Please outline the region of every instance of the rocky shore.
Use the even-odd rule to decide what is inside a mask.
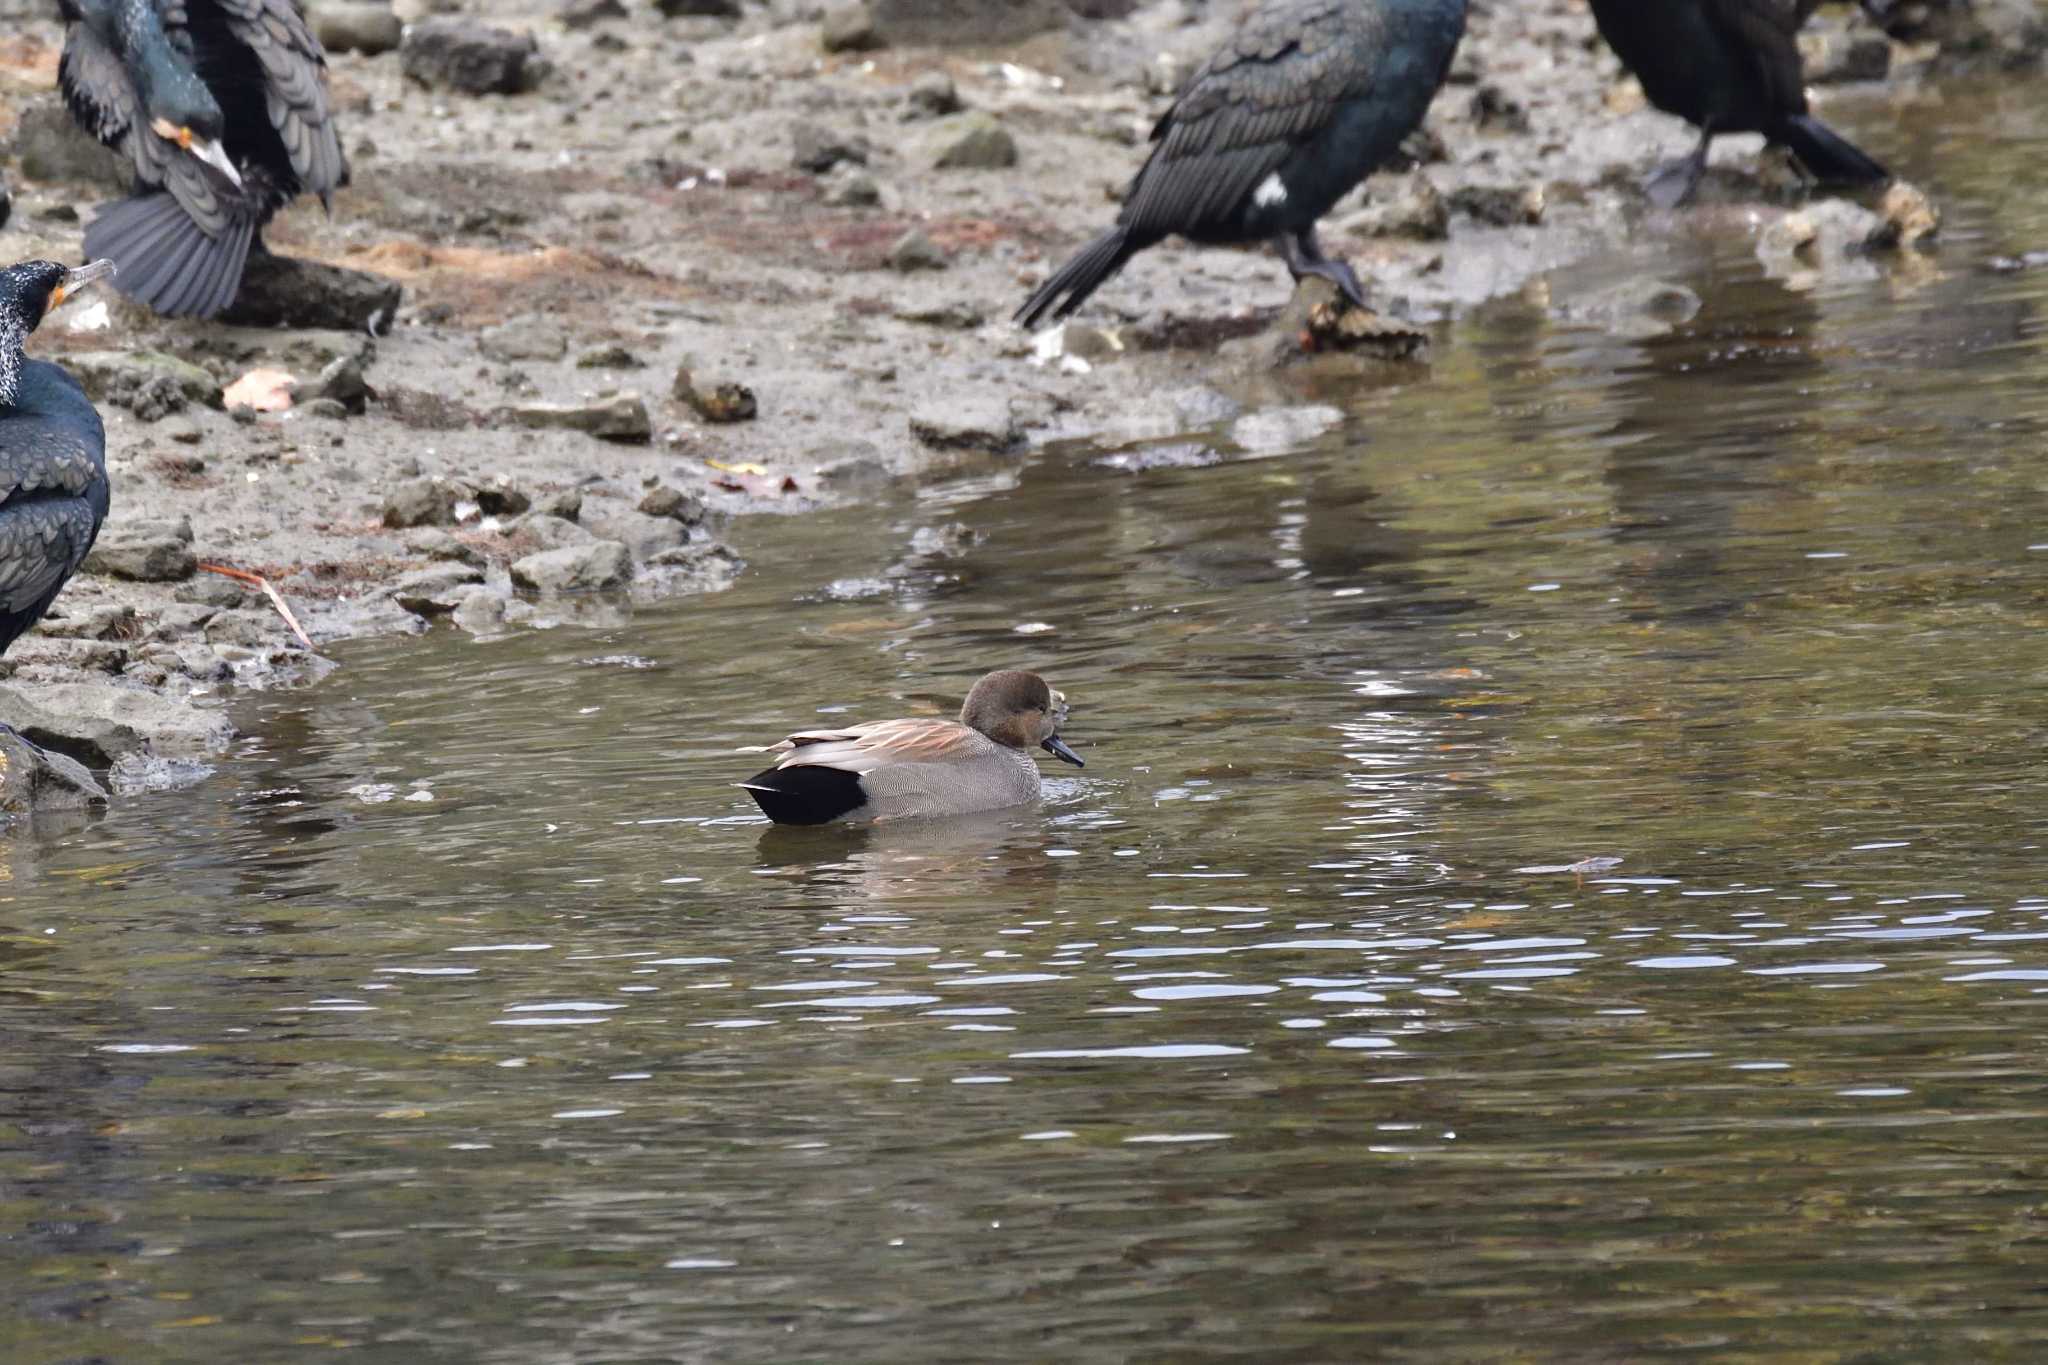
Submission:
[[[805,511],[1076,436],[1137,447],[1211,429],[1251,391],[1280,415],[1239,432],[1245,442],[1288,439],[1275,368],[1407,365],[1434,325],[1626,239],[1646,214],[1635,180],[1691,135],[1641,104],[1576,0],[1477,5],[1456,67],[1406,165],[1378,176],[1327,220],[1323,238],[1368,277],[1382,318],[1335,332],[1270,255],[1169,247],[1144,254],[1069,327],[1033,338],[1007,315],[1063,253],[1108,222],[1158,112],[1237,10],[1223,0],[881,0],[825,6],[779,0],[576,0],[469,7],[335,0],[314,5],[355,178],[328,214],[304,201],[279,220],[229,323],[166,322],[110,298],[69,305],[34,341],[80,374],[107,421],[115,508],[95,554],[43,624],[0,661],[0,720],[135,787],[187,780],[233,736],[221,704],[233,687],[289,685],[332,667],[313,650],[338,639],[446,626],[484,634],[728,583],[743,568],[719,536],[730,517]],[[83,219],[122,188],[119,166],[72,130],[53,88],[61,28],[34,6],[0,42],[0,260],[78,256]],[[1810,77],[1874,128],[1952,68],[2035,65],[2047,40],[2037,5],[1987,0],[1966,11],[1923,2],[1886,37],[1848,6],[1826,9],[1807,35]],[[1760,207],[1758,246],[1814,270],[1918,247],[1938,218],[1910,189],[1878,202],[1805,205],[1752,139],[1718,151],[1706,198]],[[1675,306],[1652,281],[1613,306],[1617,327]],[[314,645],[309,651],[261,587],[207,566],[261,575]]]

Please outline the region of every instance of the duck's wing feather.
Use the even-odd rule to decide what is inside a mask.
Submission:
[[[776,767],[823,766],[863,774],[891,764],[943,764],[971,759],[985,753],[991,742],[974,730],[951,720],[909,718],[858,725],[839,730],[798,732],[768,750],[783,754]]]

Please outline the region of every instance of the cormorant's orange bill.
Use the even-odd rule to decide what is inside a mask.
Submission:
[[[222,173],[238,188],[242,186],[242,177],[219,142],[199,136],[189,127],[173,125],[167,119],[157,118],[151,122],[151,130],[160,137],[177,145]]]

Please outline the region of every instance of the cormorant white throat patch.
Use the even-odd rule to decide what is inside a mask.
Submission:
[[[1288,200],[1288,191],[1278,172],[1276,171],[1267,176],[1255,189],[1252,200],[1254,206],[1262,208],[1283,204]]]

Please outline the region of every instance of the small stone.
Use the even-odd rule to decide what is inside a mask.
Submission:
[[[520,519],[511,530],[529,537],[545,550],[550,550],[591,543],[596,537],[579,524],[562,517],[542,512],[535,512]]]
[[[446,614],[455,610],[464,594],[460,591],[483,580],[480,569],[464,564],[444,563],[405,573],[390,587],[391,595],[400,606],[416,615],[430,617]]]
[[[1471,97],[1468,108],[1474,124],[1483,131],[1519,134],[1527,134],[1531,127],[1527,110],[1498,86],[1487,84],[1478,87]]]
[[[799,122],[792,131],[792,163],[797,169],[820,175],[841,164],[866,165],[870,153],[865,140],[858,137],[829,131],[815,124]]]
[[[332,400],[340,404],[349,414],[361,414],[365,409],[369,390],[364,374],[364,364],[361,355],[344,355],[328,363],[320,372],[312,388],[311,397]]]
[[[428,525],[445,525],[453,522],[455,496],[452,487],[436,479],[422,477],[400,481],[387,493],[382,512],[382,520],[385,527],[400,528]]]
[[[685,401],[704,421],[721,424],[751,420],[757,416],[758,404],[753,391],[746,386],[733,382],[721,382],[706,388],[688,387]],[[687,371],[679,371],[679,388],[687,377]]]
[[[86,571],[140,582],[169,582],[190,579],[196,571],[197,559],[192,549],[189,522],[175,528],[164,522],[134,522],[105,529],[82,565]]]
[[[217,608],[238,606],[246,599],[245,587],[237,581],[215,573],[196,577],[173,591],[173,600],[178,603],[197,604]]]
[[[322,397],[313,399],[301,405],[300,411],[304,416],[334,421],[342,421],[348,419],[349,411],[346,405],[335,399]]]
[[[204,632],[207,643],[215,647],[234,646],[257,650],[266,649],[290,638],[288,629],[274,612],[264,609],[240,609],[217,612],[207,623]]]
[[[945,71],[929,71],[918,77],[912,84],[906,94],[905,118],[939,118],[961,112],[965,107],[953,78]]]
[[[545,515],[574,523],[580,518],[583,501],[581,489],[569,488],[540,495],[535,502],[533,510],[535,515]]]
[[[644,362],[635,353],[620,345],[610,344],[588,350],[579,355],[575,362],[578,368],[591,369],[638,369],[644,367]]]
[[[842,166],[829,176],[824,183],[823,200],[828,206],[855,208],[873,207],[881,203],[883,197],[880,185],[870,174],[856,167]]]
[[[638,505],[638,511],[646,516],[671,519],[689,525],[702,522],[707,508],[701,499],[665,484],[658,484],[645,494]]]
[[[461,592],[450,615],[451,622],[460,628],[473,634],[481,634],[498,629],[506,623],[507,603],[501,595],[486,588],[473,586]]]
[[[530,34],[516,33],[464,17],[434,17],[406,26],[401,46],[401,67],[406,77],[425,87],[449,89],[472,95],[515,94],[531,88],[538,75],[537,44]]]
[[[973,111],[948,119],[942,138],[944,145],[936,160],[937,167],[944,169],[994,169],[1015,166],[1019,159],[1018,148],[1013,136],[991,115],[983,111]]]
[[[823,50],[830,52],[867,51],[882,46],[882,40],[875,27],[872,12],[864,0],[854,0],[853,3],[840,4],[826,11],[821,22],[820,40]]]
[[[950,258],[925,232],[917,228],[911,228],[890,247],[885,259],[890,268],[905,273],[923,270],[944,270],[950,263]]]
[[[614,540],[593,540],[586,544],[545,551],[514,561],[510,568],[512,582],[523,588],[549,594],[599,590],[621,586],[631,579],[632,557],[626,545]]]
[[[486,556],[475,547],[466,543],[447,531],[435,526],[421,526],[410,531],[404,539],[406,546],[415,553],[434,560],[451,561],[481,567],[486,561]]]
[[[155,404],[163,402],[164,385],[156,381],[167,381],[188,401],[218,408],[222,403],[222,387],[208,372],[191,363],[158,351],[98,351],[74,353],[64,356],[64,366],[77,378],[91,400],[132,408],[138,403]]]
[[[101,604],[92,607],[59,615],[46,615],[36,626],[37,633],[45,637],[99,640],[131,639],[139,632],[134,607],[123,604]]]
[[[658,553],[682,545],[687,540],[687,532],[677,520],[648,516],[634,510],[625,510],[590,522],[590,529],[601,540],[616,541],[625,545],[636,559],[645,560]]]
[[[1914,246],[1938,233],[1941,222],[1941,211],[1926,194],[1916,186],[1902,180],[1893,182],[1885,191],[1877,207],[1878,216],[1882,221],[1865,238],[1865,247],[1875,250],[1887,250]]]
[[[1442,241],[1449,235],[1450,205],[1427,177],[1417,172],[1391,184],[1375,180],[1370,200],[1363,209],[1332,225],[1335,233],[1427,241]]]
[[[1814,85],[1885,79],[1890,71],[1893,45],[1883,36],[1838,30],[1823,31],[1809,30],[1798,35],[1803,77]]]
[[[375,56],[399,48],[404,27],[387,0],[320,0],[317,4],[308,6],[313,27],[320,44],[329,52],[355,51],[367,56]]]
[[[514,424],[535,429],[565,429],[585,432],[600,439],[631,443],[645,443],[652,439],[652,421],[645,402],[637,394],[622,393],[601,396],[588,402],[567,404],[536,403],[501,410]]]
[[[513,517],[527,512],[532,504],[531,497],[522,490],[508,484],[501,483],[478,488],[475,499],[483,515],[499,517]]]
[[[39,814],[84,810],[109,802],[109,795],[83,764],[61,752],[39,747],[21,735],[0,733],[0,813],[16,818]]]
[[[628,12],[620,0],[570,0],[556,14],[557,21],[572,30],[586,29],[602,22],[626,18]]]
[[[1547,206],[1542,187],[1487,186],[1466,185],[1454,190],[1448,200],[1450,208],[1483,223],[1499,227],[1540,224]]]
[[[665,19],[692,17],[738,18],[741,14],[740,0],[656,0],[656,7]]]
[[[560,327],[540,315],[527,313],[485,330],[478,336],[478,348],[487,358],[505,362],[536,360],[543,361],[559,360],[567,353],[567,340]]]
[[[220,606],[213,606],[192,602],[175,602],[158,612],[150,633],[152,638],[163,641],[174,641],[186,638],[202,631],[207,622],[220,610]],[[219,579],[225,583],[231,580]]]
[[[1023,442],[1023,429],[1004,396],[994,394],[967,393],[926,402],[913,411],[908,420],[911,433],[924,445],[943,450],[961,449],[1003,453],[1015,448]]]
[[[400,283],[369,273],[294,256],[264,252],[250,254],[237,295],[219,320],[244,327],[316,329],[384,335],[388,332],[404,296]]]
[[[172,441],[180,444],[193,445],[204,439],[204,430],[196,420],[189,415],[179,414],[165,419],[163,434]],[[203,458],[196,456],[180,457],[192,463],[184,467],[182,472],[193,474],[202,473],[205,467]]]

